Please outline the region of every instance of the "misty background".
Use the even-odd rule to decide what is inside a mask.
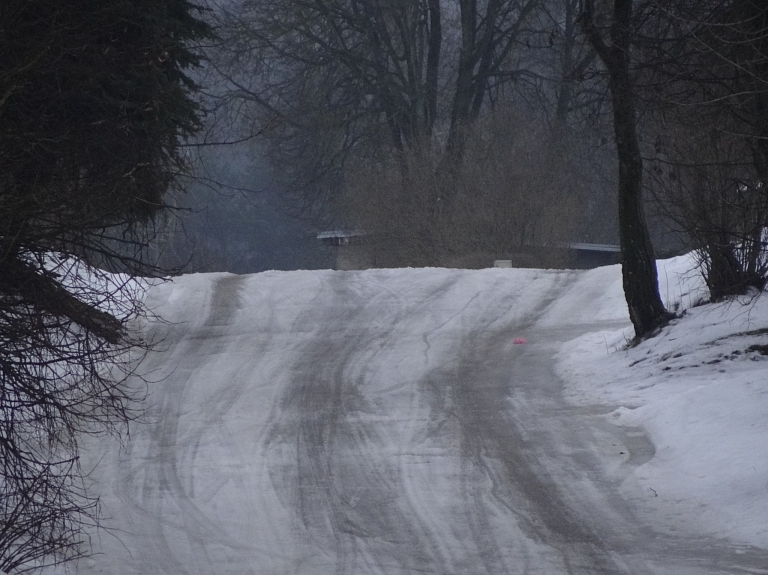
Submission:
[[[235,273],[336,267],[340,248],[317,240],[318,233],[332,231],[364,233],[366,254],[352,267],[432,265],[451,267],[486,267],[496,259],[510,259],[519,267],[568,267],[561,249],[573,242],[618,245],[615,153],[607,88],[591,49],[577,28],[576,0],[533,0],[501,3],[509,13],[498,21],[499,42],[491,51],[505,50],[505,58],[476,95],[477,113],[460,124],[454,120],[461,63],[462,24],[457,17],[464,1],[442,3],[438,93],[429,126],[410,139],[402,132],[394,142],[388,133],[389,112],[377,103],[385,80],[380,77],[357,86],[345,75],[343,58],[332,53],[323,63],[308,63],[302,54],[276,56],[270,33],[280,38],[275,22],[300,26],[291,20],[306,4],[300,0],[277,3],[261,0],[210,3],[208,16],[220,38],[213,45],[202,47],[207,61],[196,77],[203,89],[202,107],[208,111],[205,132],[187,147],[193,173],[169,199],[177,209],[157,224],[156,255],[161,267],[186,272],[226,271]],[[650,233],[659,255],[678,254],[685,246],[652,193],[646,200]],[[378,14],[385,29],[398,14],[379,2],[370,2],[384,11]],[[461,141],[460,157],[452,157],[454,132]]]

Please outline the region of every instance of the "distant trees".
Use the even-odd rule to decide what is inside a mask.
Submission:
[[[386,157],[365,159],[350,168],[340,207],[357,228],[365,231],[373,266],[426,265],[475,268],[492,266],[494,259],[510,259],[519,267],[556,267],[568,264],[565,247],[576,232],[583,209],[581,199],[585,196],[586,172],[577,162],[572,145],[565,137],[520,114],[500,107],[473,125],[464,128],[463,161],[446,173],[439,167],[445,158],[443,149],[422,147],[402,154],[395,159]],[[433,201],[443,186],[450,186],[453,196],[447,206],[435,215]]]
[[[240,102],[251,121],[267,131],[276,170],[285,188],[299,191],[308,206],[345,200],[345,215],[356,225],[370,222],[370,213],[353,213],[354,206],[364,207],[365,202],[350,202],[352,175],[368,164],[393,171],[385,181],[416,191],[410,170],[431,164],[430,185],[418,187],[421,225],[408,236],[421,238],[419,252],[432,254],[426,261],[438,264],[437,253],[449,251],[441,226],[458,224],[467,204],[495,186],[477,187],[472,191],[457,182],[471,172],[469,147],[482,140],[480,124],[496,105],[536,119],[529,124],[539,135],[554,130],[554,120],[532,94],[559,84],[559,75],[568,73],[570,85],[559,102],[562,124],[566,124],[580,96],[576,78],[585,69],[583,45],[575,37],[574,1],[519,0],[461,1],[429,0],[286,0],[246,0],[221,15],[222,35],[228,38],[212,59],[229,86],[222,91],[229,102]],[[565,63],[542,57],[543,51],[555,45],[569,51]],[[567,185],[561,191],[566,206],[573,191]],[[505,162],[505,152],[500,149],[494,162]],[[514,185],[522,192],[528,188],[522,180]],[[496,246],[501,252],[513,249],[511,244]],[[386,196],[380,196],[375,203],[384,204]],[[388,226],[383,220],[375,227],[382,229]],[[517,237],[512,229],[505,235]]]
[[[235,89],[231,94],[256,103],[267,117],[300,127],[320,115],[328,125],[360,126],[355,135],[364,136],[366,126],[378,134],[380,125],[386,126],[388,143],[397,150],[431,136],[436,126],[443,127],[448,118],[448,147],[459,146],[461,126],[476,119],[490,97],[519,72],[509,65],[530,31],[526,27],[542,4],[541,0],[460,0],[449,5],[439,0],[285,0],[244,0],[240,10],[224,18],[223,25],[232,33],[225,47],[226,77]]]
[[[184,71],[199,61],[187,44],[210,36],[210,28],[194,16],[195,6],[183,0],[89,0],[65,3],[49,0],[10,0],[0,4],[0,572],[22,572],[42,565],[69,560],[86,552],[84,527],[98,523],[98,503],[84,488],[78,450],[80,435],[117,431],[135,415],[137,391],[126,383],[136,358],[129,353],[142,343],[130,334],[129,324],[142,314],[140,289],[132,276],[153,271],[145,258],[148,239],[144,227],[164,206],[163,195],[185,166],[177,147],[179,140],[197,130],[199,111],[192,95],[196,87]]]

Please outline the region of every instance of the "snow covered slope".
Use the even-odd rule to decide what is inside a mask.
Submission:
[[[474,271],[428,269],[189,275],[149,289],[149,304],[164,319],[145,328],[163,351],[150,355],[143,367],[150,382],[148,424],[134,427],[126,445],[92,445],[93,480],[114,530],[93,540],[100,554],[79,563],[79,573],[162,574],[200,573],[348,575],[416,573],[582,575],[598,573],[692,575],[723,573],[768,573],[768,537],[765,530],[766,458],[764,394],[766,363],[754,353],[732,354],[759,336],[726,337],[730,332],[768,327],[766,307],[697,308],[662,336],[628,352],[615,350],[629,331],[618,266],[585,272],[502,269]],[[687,304],[695,300],[696,281],[677,275],[688,263],[677,259],[664,265],[662,292]]]
[[[692,303],[704,299],[707,292],[699,275],[691,273],[694,263],[686,256],[660,262],[661,292],[668,307],[687,311],[657,336],[630,350],[624,348],[632,329],[590,333],[564,345],[559,354],[558,373],[564,379],[569,399],[576,404],[603,403],[617,408],[606,417],[617,426],[643,426],[655,447],[655,456],[629,476],[623,490],[626,496],[649,494],[647,512],[673,529],[697,528],[705,532],[768,548],[768,356],[753,347],[768,345],[768,297],[747,297],[724,303],[690,307]],[[618,268],[604,268],[586,273],[579,281],[586,286],[608,275],[620,277]],[[608,314],[617,309],[611,297],[596,299],[597,314]],[[557,304],[567,307],[573,305],[569,295]],[[620,293],[619,286],[611,286],[612,297]]]

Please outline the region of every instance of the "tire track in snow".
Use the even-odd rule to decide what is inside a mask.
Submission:
[[[466,523],[473,546],[464,548],[464,553],[474,559],[470,562],[464,561],[464,565],[471,564],[474,573],[502,574],[507,573],[550,573],[540,570],[541,558],[532,559],[528,550],[530,514],[525,512],[527,505],[505,503],[501,507],[493,502],[500,498],[500,490],[505,484],[489,466],[488,456],[495,449],[487,440],[488,433],[509,423],[501,419],[505,411],[506,388],[492,388],[497,382],[484,380],[489,375],[483,365],[485,360],[496,361],[516,355],[508,350],[499,356],[485,356],[488,338],[495,336],[509,344],[515,335],[530,327],[532,322],[570,283],[575,276],[569,272],[541,272],[528,289],[538,289],[543,293],[524,314],[515,321],[516,331],[512,331],[506,321],[499,321],[504,309],[519,305],[517,294],[511,289],[499,299],[486,300],[468,315],[467,328],[456,330],[463,338],[455,360],[435,369],[424,378],[424,385],[430,400],[436,432],[455,437],[461,457],[458,498],[462,503],[462,509],[457,512],[457,518]],[[524,502],[524,494],[512,483],[517,492],[517,498]],[[490,396],[487,404],[479,402],[487,392]],[[499,326],[505,326],[505,331],[498,335]],[[527,567],[533,564],[540,566],[531,571]]]
[[[544,543],[557,552],[550,554],[554,573],[583,574],[621,573],[603,553],[599,539],[573,515],[557,486],[537,462],[535,453],[530,453],[523,435],[517,432],[517,424],[506,416],[508,406],[504,399],[509,393],[507,376],[488,372],[486,349],[479,358],[471,350],[463,357],[453,389],[458,407],[463,443],[462,449],[470,462],[464,479],[468,505],[467,513],[475,540],[487,550],[484,556],[485,572],[489,574],[502,573],[541,573],[542,550],[534,562],[528,555],[525,539]],[[510,520],[515,521],[521,533],[516,539],[515,559],[522,561],[530,566],[520,571],[504,561],[501,545],[488,521],[491,511],[490,500],[496,501],[498,508],[506,510]],[[490,484],[489,489],[483,485],[483,478]]]
[[[250,314],[264,337],[240,340],[231,328],[242,305],[242,279],[226,276],[207,283],[208,294],[195,297],[201,312],[186,333],[176,329],[167,354],[159,354],[150,366],[171,372],[153,391],[157,421],[130,441],[116,488],[140,535],[129,542],[135,561],[111,573],[258,573],[262,575],[400,575],[420,573],[463,575],[583,575],[596,573],[630,575],[704,575],[765,572],[766,552],[718,542],[673,537],[649,531],[614,487],[604,485],[591,437],[590,411],[567,406],[549,366],[554,340],[575,337],[584,326],[536,325],[554,298],[578,275],[570,272],[473,272],[415,270],[391,283],[389,272],[317,273],[306,285],[316,296],[275,298],[257,302],[296,322],[275,320],[274,335],[265,314]],[[224,466],[250,454],[264,470],[219,500],[227,516],[216,514],[202,490],[198,462],[219,446],[227,450]],[[221,424],[243,413],[236,408],[251,368],[276,380],[249,393],[264,400],[263,418],[250,430]],[[240,350],[252,343],[256,355],[264,344],[267,360],[216,361],[234,342]],[[200,394],[199,370],[220,370],[222,395]],[[229,468],[210,471],[209,491],[214,494],[221,481],[237,481]],[[268,275],[260,280],[269,295],[284,279]],[[508,277],[522,278],[527,294],[506,283]],[[248,521],[235,521],[255,509],[267,512]],[[528,337],[528,346],[510,346],[515,336]],[[236,529],[244,525],[253,530],[241,536]],[[260,548],[247,540],[256,533]],[[250,441],[256,452],[245,451]]]
[[[276,426],[272,442],[296,442],[296,477],[292,480],[281,474],[275,483],[293,483],[295,508],[308,543],[318,549],[333,549],[327,561],[333,564],[333,573],[412,573],[428,571],[441,562],[431,551],[428,538],[402,509],[400,477],[396,454],[389,458],[380,454],[393,441],[386,422],[398,425],[396,418],[371,404],[367,386],[379,384],[371,370],[391,350],[395,327],[414,309],[408,309],[397,293],[370,278],[349,282],[350,277],[340,273],[318,298],[324,301],[332,294],[331,315],[310,313],[299,321],[320,327],[320,340],[311,343],[293,370],[294,383],[285,395],[284,406],[286,421]],[[442,282],[426,295],[434,295],[449,288]],[[386,327],[382,327],[382,318],[375,316],[387,308]],[[401,552],[416,549],[416,553]]]
[[[165,519],[157,505],[160,495],[161,473],[158,468],[163,457],[162,450],[170,446],[163,445],[158,439],[168,434],[168,429],[158,433],[158,428],[169,418],[176,422],[179,414],[172,412],[165,414],[170,405],[168,386],[177,386],[177,371],[191,346],[191,338],[203,325],[210,312],[211,292],[206,291],[199,301],[202,307],[199,321],[192,325],[160,324],[154,327],[154,333],[161,332],[160,345],[170,344],[158,355],[148,357],[149,365],[142,366],[151,374],[156,391],[150,394],[147,422],[125,445],[119,457],[118,477],[114,483],[113,488],[127,515],[132,516],[134,529],[140,533],[128,532],[128,536],[137,535],[146,541],[146,547],[140,554],[131,554],[132,573],[155,572],[159,568],[162,573],[188,573],[172,551],[165,532],[167,527],[182,529],[182,524]],[[160,558],[159,562],[154,563],[156,558]]]
[[[534,563],[528,555],[526,539],[543,542],[559,551],[560,557],[551,556],[552,567],[563,573],[606,574],[619,572],[602,550],[599,539],[570,512],[558,489],[538,463],[535,454],[528,455],[524,437],[517,432],[517,423],[507,417],[509,409],[506,399],[514,385],[514,364],[520,362],[523,348],[512,349],[509,344],[517,333],[528,330],[542,313],[564,292],[578,275],[566,272],[558,275],[548,291],[543,291],[541,299],[512,330],[508,325],[502,332],[481,325],[467,335],[454,377],[447,382],[456,403],[462,438],[462,451],[469,462],[463,480],[469,522],[478,547],[484,550],[482,554],[485,571],[490,575],[498,573],[541,573],[542,550]],[[517,523],[515,561],[523,564],[510,565],[490,521],[492,499],[510,514],[509,520]],[[490,490],[482,481],[490,482]]]
[[[467,338],[452,389],[466,451],[492,484],[492,498],[481,494],[481,481],[466,481],[477,516],[475,536],[482,540],[493,537],[494,528],[484,521],[495,514],[491,501],[508,510],[510,519],[516,519],[523,535],[513,541],[529,551],[514,556],[521,564],[508,563],[504,570],[491,560],[484,563],[487,573],[594,575],[732,575],[739,572],[764,572],[768,559],[768,552],[693,536],[659,532],[639,518],[634,508],[619,494],[618,482],[612,483],[598,458],[594,457],[595,433],[609,427],[616,442],[637,452],[630,456],[627,465],[641,465],[653,456],[653,447],[637,428],[619,429],[604,422],[602,428],[595,416],[564,401],[561,385],[552,369],[555,342],[568,340],[600,325],[577,325],[565,330],[538,329],[537,322],[570,285],[570,280],[557,286],[518,328],[529,333],[529,345],[517,347],[508,345],[517,332],[509,330],[478,329]],[[497,540],[499,554],[504,558],[502,542]]]
[[[118,488],[118,495],[125,502],[143,510],[144,523],[142,527],[149,547],[137,560],[145,565],[143,572],[159,572],[171,574],[202,572],[206,567],[213,568],[214,562],[206,550],[212,545],[244,551],[245,547],[237,544],[230,533],[200,509],[192,496],[192,482],[196,452],[201,436],[210,431],[212,423],[220,420],[236,401],[244,383],[234,380],[224,396],[210,406],[202,421],[191,428],[191,433],[179,434],[180,421],[184,417],[185,393],[189,379],[203,363],[205,355],[215,352],[214,348],[220,344],[212,334],[230,324],[239,306],[239,294],[246,276],[228,275],[217,279],[196,324],[188,327],[183,338],[175,345],[169,356],[162,353],[158,359],[174,370],[156,385],[157,403],[150,412],[150,420],[155,420],[147,429],[146,453],[141,465],[127,473]],[[132,445],[132,451],[127,454],[128,461],[136,456],[136,447]],[[179,549],[179,539],[188,540],[183,549]],[[189,564],[196,566],[194,571],[189,570]]]
[[[478,471],[473,454],[462,453],[455,412],[446,411],[430,416],[424,400],[433,398],[417,372],[400,404],[402,421],[395,421],[396,413],[380,414],[371,403],[370,387],[391,388],[387,382],[374,382],[361,366],[374,366],[398,347],[396,327],[405,326],[406,331],[420,325],[425,329],[418,337],[424,354],[423,370],[433,377],[436,370],[427,370],[431,360],[448,363],[440,368],[450,374],[453,354],[458,354],[465,325],[475,325],[477,315],[487,315],[486,325],[494,325],[500,314],[493,303],[479,298],[477,292],[460,286],[466,302],[446,320],[443,314],[419,313],[421,303],[440,309],[443,297],[448,305],[457,305],[452,289],[462,280],[461,272],[455,272],[429,291],[409,310],[395,297],[385,319],[372,317],[372,313],[381,313],[382,288],[370,280],[351,285],[347,276],[338,276],[330,290],[336,303],[330,317],[308,316],[301,321],[326,324],[325,341],[313,342],[303,353],[305,358],[294,367],[294,384],[287,393],[284,408],[289,416],[273,436],[278,443],[295,442],[297,465],[293,486],[296,511],[308,542],[319,549],[333,549],[327,557],[335,573],[463,573],[485,565],[484,573],[518,573],[519,565],[509,566],[486,513],[490,486],[486,473]],[[392,418],[392,425],[400,425],[399,435],[367,421],[364,412]],[[542,283],[549,287],[566,275],[542,273]],[[436,493],[425,492],[425,476],[434,478]],[[275,484],[291,484],[285,469],[276,479]],[[440,337],[457,339],[448,344]],[[386,442],[391,441],[390,453],[386,453]],[[327,302],[328,293],[317,297]],[[509,296],[508,303],[514,304],[515,296]],[[442,379],[437,385],[451,386]]]

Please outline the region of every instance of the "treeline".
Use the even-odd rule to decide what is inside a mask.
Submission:
[[[677,244],[699,250],[713,300],[764,285],[766,102],[766,6],[756,0],[482,0],[244,0],[224,6],[216,15],[216,25],[225,40],[210,58],[222,79],[221,96],[263,132],[274,165],[279,165],[282,186],[310,207],[330,208],[350,228],[367,230],[382,260],[392,265],[442,265],[516,253],[528,246],[555,246],[573,240],[605,242],[620,239],[630,311],[638,335],[649,333],[669,318],[659,299],[646,210],[653,206],[651,231],[675,230]]]

